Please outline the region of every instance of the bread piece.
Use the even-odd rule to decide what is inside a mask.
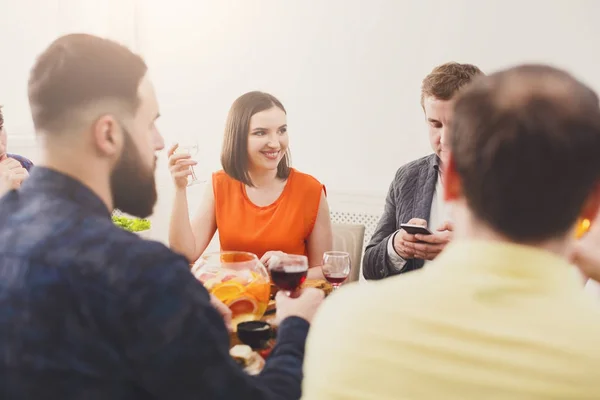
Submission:
[[[244,371],[250,375],[256,375],[260,373],[264,367],[266,361],[258,353],[253,351],[249,346],[241,344],[233,346],[230,350],[230,354],[233,359],[244,369]]]
[[[230,350],[230,355],[238,364],[244,368],[248,366],[252,361],[253,356],[253,352],[250,346],[242,344],[234,345]]]

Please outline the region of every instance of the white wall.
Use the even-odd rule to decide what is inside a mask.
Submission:
[[[76,32],[86,32],[115,39],[132,47],[136,47],[136,0],[0,0],[0,7],[2,19],[0,26],[0,54],[2,67],[0,75],[0,104],[4,106],[3,111],[7,130],[9,151],[25,155],[36,162],[38,155],[27,97],[27,83],[29,72],[37,56],[59,35]]]
[[[332,208],[379,211],[391,178],[399,165],[429,152],[426,131],[419,103],[420,80],[436,65],[451,60],[474,63],[488,72],[520,62],[543,62],[565,67],[600,91],[598,40],[600,36],[600,1],[590,0],[452,0],[168,0],[54,0],[46,3],[35,0],[23,0],[17,8],[17,1],[1,0],[12,7],[3,7],[1,53],[5,58],[0,79],[0,103],[6,104],[7,124],[12,133],[30,135],[30,125],[24,91],[26,75],[36,53],[55,33],[76,30],[90,31],[122,40],[144,53],[158,92],[162,116],[159,125],[168,143],[187,137],[201,138],[205,172],[217,169],[224,122],[229,106],[236,97],[249,90],[267,90],[280,98],[287,107],[294,166],[315,176],[328,186]],[[172,190],[163,155],[157,176],[160,196],[154,220],[154,236],[165,240]],[[203,187],[190,188],[192,208],[196,206]]]
[[[0,54],[2,67],[0,75],[0,104],[4,105],[5,124],[9,133],[15,135],[32,136],[32,127],[27,100],[26,81],[34,58],[47,43],[48,39],[55,35],[58,30],[58,1],[52,1],[42,2],[34,0],[22,0],[18,1],[1,0],[2,18],[3,22],[0,26]]]
[[[247,0],[225,1],[177,0],[140,0],[145,5],[139,9],[139,48],[147,59],[158,92],[162,115],[159,126],[169,143],[180,137],[199,137],[205,149],[206,169],[217,169],[224,122],[229,106],[236,97],[249,90],[264,90],[278,96],[287,108],[294,165],[304,171],[313,174],[328,186],[333,207],[379,209],[392,176],[400,164],[429,153],[425,126],[419,102],[421,80],[435,65],[451,60],[474,63],[487,72],[521,62],[545,62],[567,68],[599,91],[600,85],[598,41],[600,37],[600,1],[569,1],[393,0]],[[168,176],[163,166],[158,178],[162,195],[157,212],[155,227],[165,226],[172,194]],[[202,190],[196,186],[190,193],[195,200]]]

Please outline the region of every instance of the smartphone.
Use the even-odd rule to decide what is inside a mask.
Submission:
[[[416,234],[429,235],[433,233],[430,230],[425,227],[419,225],[405,224],[401,224],[400,227],[405,231],[410,234]]]

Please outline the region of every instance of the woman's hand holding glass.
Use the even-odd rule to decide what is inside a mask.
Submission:
[[[200,182],[197,178],[193,168],[198,162],[192,159],[198,152],[198,144],[184,145],[175,144],[169,149],[168,154],[169,160],[168,164],[171,175],[176,187],[182,189]]]

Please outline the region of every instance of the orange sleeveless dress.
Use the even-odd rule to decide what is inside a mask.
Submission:
[[[260,207],[251,202],[247,196],[244,184],[228,176],[223,170],[213,174],[213,188],[215,200],[216,223],[219,234],[220,245],[222,251],[247,251],[255,254],[260,258],[268,251],[282,251],[289,254],[307,255],[307,240],[313,229],[317,216],[322,192],[326,189],[320,182],[310,175],[291,169],[289,177],[283,190],[278,199],[268,206]]]

